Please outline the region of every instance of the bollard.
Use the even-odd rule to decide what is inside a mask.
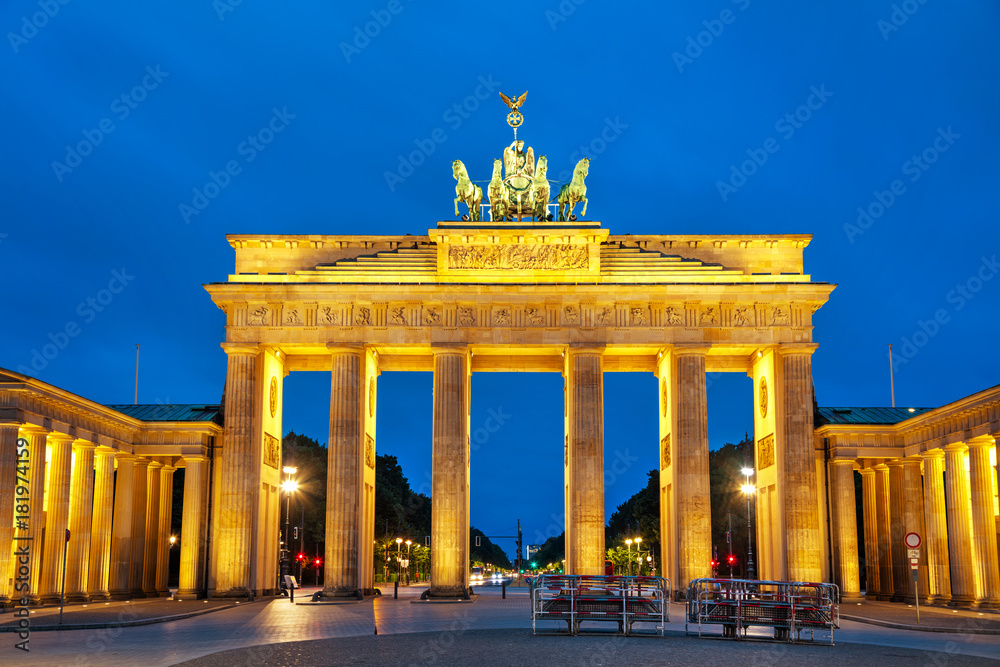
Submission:
[[[506,582],[504,579],[502,582],[502,599],[506,599]]]
[[[394,583],[394,599],[398,599],[398,583],[399,585],[398,578]]]

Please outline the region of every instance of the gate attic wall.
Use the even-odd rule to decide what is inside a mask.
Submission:
[[[257,395],[226,398],[249,409],[227,415],[223,470],[269,476],[250,485],[261,497],[251,505],[218,509],[273,524],[279,514],[274,473],[259,465],[267,429],[254,422],[273,420],[280,426],[280,381],[285,373],[303,370],[332,372],[332,397],[350,397],[350,403],[331,405],[331,433],[346,434],[330,447],[331,470],[340,470],[327,494],[354,508],[344,516],[328,514],[324,596],[368,595],[373,585],[370,544],[369,467],[375,453],[376,376],[385,370],[434,372],[434,493],[446,500],[432,504],[432,582],[428,597],[460,597],[467,593],[468,476],[446,472],[468,468],[468,375],[478,372],[561,372],[565,379],[565,500],[568,571],[596,575],[603,571],[603,419],[603,372],[651,372],[662,378],[659,454],[661,464],[662,566],[676,590],[710,571],[710,512],[708,506],[706,372],[741,372],[749,375],[768,384],[771,411],[755,423],[758,463],[768,500],[757,526],[761,569],[774,577],[813,581],[823,576],[816,453],[813,447],[811,373],[813,313],[825,303],[835,287],[804,274],[802,256],[810,236],[612,236],[596,222],[540,227],[508,225],[489,228],[440,223],[425,236],[228,236],[236,255],[236,271],[224,282],[204,286],[226,317],[226,342],[231,374],[250,367],[241,356],[258,355],[242,388]],[[251,568],[243,561],[265,551],[256,542],[274,537],[267,529],[245,527],[248,549],[238,549],[221,538],[213,575],[220,593],[261,590],[278,575],[273,561]],[[345,358],[366,360],[351,373],[342,372]],[[225,466],[228,455],[247,461],[249,466]],[[278,383],[278,398],[268,402],[271,377]],[[779,459],[762,467],[761,456]]]

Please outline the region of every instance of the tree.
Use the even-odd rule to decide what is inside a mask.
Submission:
[[[511,569],[513,567],[508,557],[499,546],[491,542],[489,538],[481,531],[474,527],[470,527],[471,548],[470,549],[470,559],[471,563],[491,566],[495,568]],[[480,546],[475,546],[475,538],[480,536]]]
[[[562,562],[565,557],[565,531],[557,536],[548,538],[541,547],[539,551],[535,553],[533,557],[535,562],[547,564],[549,563],[558,564],[558,569],[562,568]]]
[[[320,544],[325,543],[325,525],[327,482],[327,448],[310,437],[290,431],[282,441],[282,455],[283,467],[292,466],[297,468],[294,478],[298,487],[292,498],[290,508],[291,514],[290,521],[291,525],[299,525],[304,510],[305,521],[304,525],[306,549],[307,553],[314,553]],[[284,502],[282,502],[281,512],[285,511]],[[292,545],[294,551],[299,545]],[[282,474],[283,481],[286,476]]]
[[[719,573],[728,575],[729,569],[726,561],[729,554],[729,548],[726,536],[729,526],[730,513],[732,518],[732,548],[738,567],[734,570],[734,574],[746,575],[740,570],[745,562],[748,544],[747,537],[747,498],[740,489],[746,480],[741,471],[745,467],[754,468],[753,440],[749,437],[736,445],[729,443],[709,454],[710,500],[712,516],[712,546],[718,550],[720,564]]]
[[[647,485],[618,507],[609,520],[606,532],[606,544],[613,546],[625,545],[625,539],[633,539],[638,536],[643,538],[642,549],[659,554],[660,542],[660,503],[659,470],[649,470],[648,474]]]

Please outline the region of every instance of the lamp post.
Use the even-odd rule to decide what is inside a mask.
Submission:
[[[627,558],[628,566],[628,570],[626,574],[631,574],[631,545],[633,540],[629,538],[625,540],[628,548],[628,560]]]
[[[286,495],[286,518],[285,529],[282,542],[283,546],[281,562],[281,567],[282,581],[285,581],[284,576],[288,575],[289,571],[289,564],[288,559],[290,543],[289,519],[291,494],[297,489],[297,483],[290,477],[297,472],[297,467],[285,466],[283,469],[287,476],[286,480],[282,484],[282,488]]]
[[[410,563],[410,549],[412,544],[412,540],[407,539],[405,542],[407,546],[407,556],[405,560],[405,567],[407,575],[406,580],[406,585],[408,586],[410,582],[409,561]]]
[[[741,473],[745,476],[746,481],[742,488],[743,493],[747,496],[747,501],[748,513],[747,517],[748,525],[748,544],[747,577],[750,579],[755,579],[755,569],[753,557],[752,544],[751,505],[750,501],[755,492],[755,486],[750,483],[750,478],[754,473],[753,468],[743,468]]]

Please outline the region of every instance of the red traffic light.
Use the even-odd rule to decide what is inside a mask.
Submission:
[[[297,560],[302,561],[306,558],[305,557],[304,553],[299,553],[297,556]]]
[[[736,560],[735,556],[734,555],[730,555],[728,558],[728,562],[730,565],[735,564]]]
[[[317,557],[314,562],[314,565],[318,568],[322,563],[322,559]]]

